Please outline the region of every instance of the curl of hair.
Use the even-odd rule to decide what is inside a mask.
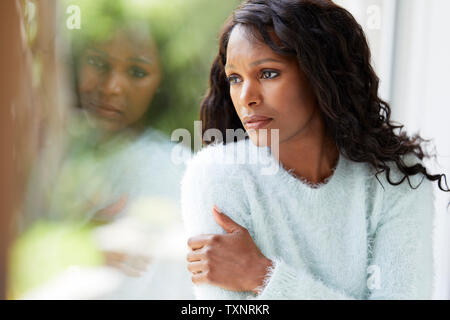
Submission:
[[[379,175],[385,171],[388,183],[399,186],[405,179],[414,190],[409,177],[421,173],[429,180],[438,181],[439,189],[449,192],[445,174],[432,175],[428,173],[425,167],[420,163],[410,166],[405,163],[403,156],[412,154],[421,160],[432,155],[425,153],[422,143],[429,142],[418,135],[410,136],[402,131],[403,125],[395,124],[391,119],[391,110],[389,104],[378,96],[379,80],[371,65],[371,55],[366,37],[361,27],[348,11],[329,0],[248,0],[236,9],[226,22],[221,32],[219,43],[219,51],[213,63],[210,74],[210,87],[201,104],[200,117],[203,124],[203,133],[210,128],[219,129],[225,138],[227,129],[244,129],[232,103],[225,71],[227,45],[232,30],[238,24],[246,27],[248,34],[265,43],[278,54],[296,57],[300,67],[304,72],[314,91],[327,131],[335,141],[339,151],[355,162],[367,162],[375,168],[377,180]],[[400,181],[391,181],[389,162],[393,162],[404,176]],[[269,33],[273,31],[280,41],[275,42]],[[447,189],[443,188],[444,181]]]

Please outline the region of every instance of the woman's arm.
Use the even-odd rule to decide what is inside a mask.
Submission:
[[[263,255],[249,234],[248,230],[236,223],[226,215],[220,212],[217,208],[213,208],[213,215],[215,220],[227,233],[223,235],[216,234],[200,235],[189,238],[188,245],[191,250],[187,255],[188,265],[188,269],[192,274],[192,282],[195,284],[209,284],[221,287],[228,290],[237,291],[250,291],[256,293],[258,288],[262,285],[267,272],[268,267],[273,263]]]
[[[215,204],[226,213],[234,222],[247,229],[251,235],[251,223],[248,210],[246,203],[246,194],[245,189],[241,182],[240,176],[235,172],[236,166],[218,165],[213,162],[208,162],[212,152],[211,146],[203,150],[188,164],[186,172],[182,180],[181,191],[181,200],[182,214],[186,235],[186,242],[190,238],[202,235],[226,235],[226,231],[217,223],[213,216],[212,209]],[[250,295],[254,294],[250,291],[235,291],[229,290],[213,285],[205,283],[194,284],[194,293],[197,299],[245,299]]]
[[[428,180],[424,180],[418,189],[412,190],[406,182],[399,186],[386,186],[385,198],[381,215],[374,237],[373,245],[368,265],[367,293],[365,297],[356,297],[368,299],[431,299],[432,295],[433,268],[432,261],[432,232],[434,205],[432,185]],[[264,287],[256,299],[352,299],[356,298],[330,287],[305,269],[289,265],[274,257],[274,265],[266,278]]]
[[[432,266],[432,226],[434,206],[432,185],[428,180],[424,180],[418,189],[413,190],[406,182],[398,186],[393,186],[384,182],[384,195],[381,212],[373,238],[373,246],[369,247],[368,268],[367,290],[364,295],[356,297],[331,286],[314,275],[303,266],[290,265],[278,257],[267,257],[273,264],[267,271],[264,283],[256,295],[250,291],[246,292],[237,292],[206,284],[195,286],[196,297],[202,299],[370,299],[430,299],[431,295],[433,273]],[[215,172],[203,167],[199,167],[195,170],[189,169],[183,183],[182,194],[183,216],[189,237],[205,234],[224,234],[225,232],[214,219],[211,210],[215,203],[238,224],[248,229],[250,225],[248,208],[245,204],[245,191],[237,180],[234,184],[229,177],[221,181]],[[223,185],[219,182],[227,180]],[[231,245],[227,251],[233,250]],[[413,185],[418,185],[413,181]]]
[[[431,299],[433,282],[432,257],[433,190],[430,181],[423,181],[422,185],[416,190],[409,189],[409,185],[405,184],[394,188],[388,187],[374,239],[369,262],[366,294],[362,297],[355,297],[331,287],[327,283],[323,282],[301,266],[292,266],[275,257],[271,260],[262,255],[258,256],[259,251],[246,247],[247,253],[242,252],[242,246],[235,243],[228,243],[216,237],[214,241],[197,239],[208,242],[211,254],[209,258],[204,256],[202,264],[211,260],[214,267],[215,276],[203,282],[210,282],[217,286],[227,287],[236,290],[240,290],[239,284],[253,292],[257,292],[258,296],[248,295],[248,299],[367,299]],[[230,275],[226,262],[216,258],[222,256],[237,262],[242,261],[253,253],[254,264],[248,263],[245,274],[234,271]],[[257,284],[265,274],[265,279],[262,287],[254,289]],[[233,274],[237,277],[230,281]],[[239,262],[233,266],[239,268]],[[262,268],[255,268],[258,264]],[[249,282],[251,286],[245,287]]]
[[[215,204],[229,217],[237,224],[248,230],[251,236],[251,225],[249,209],[245,202],[246,194],[242,184],[232,173],[223,171],[224,167],[219,166],[205,165],[201,159],[195,159],[188,167],[182,182],[181,194],[182,212],[187,238],[199,237],[189,244],[195,248],[196,241],[204,243],[208,240],[217,242],[211,246],[220,247],[216,240],[212,240],[212,235],[226,235],[226,232],[214,218],[212,209]],[[248,285],[248,291],[238,291],[226,289],[218,285],[211,284],[205,281],[194,284],[194,294],[197,299],[271,299],[338,299],[336,298],[347,299],[351,298],[342,293],[333,290],[314,278],[301,267],[288,265],[275,257],[267,261],[260,260],[265,269],[267,280],[267,285],[258,297],[255,292],[261,288],[252,288]],[[222,245],[223,254],[230,254],[236,247],[229,243],[226,249]],[[219,273],[227,273],[227,270],[215,270]],[[216,278],[216,283],[225,284]],[[269,268],[272,263],[276,264],[274,268]],[[188,259],[192,257],[188,253]],[[196,281],[194,275],[192,280]]]
[[[370,292],[369,299],[431,299],[433,286],[433,255],[432,242],[434,211],[434,203],[433,184],[425,178],[419,188],[412,190],[406,181],[401,185],[396,187],[389,185],[386,189],[382,215],[379,220],[375,235],[371,263],[375,272],[379,272],[380,277],[378,285]],[[412,179],[412,185],[417,187],[419,179]]]

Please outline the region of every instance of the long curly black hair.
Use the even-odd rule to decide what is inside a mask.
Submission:
[[[225,24],[221,33],[218,54],[213,63],[210,74],[210,89],[201,104],[200,117],[203,124],[203,133],[210,128],[217,128],[226,138],[226,129],[244,129],[242,124],[233,106],[225,73],[226,53],[230,33],[237,24],[242,25],[253,35],[263,41],[276,52],[283,55],[296,57],[300,67],[306,75],[313,89],[328,132],[334,139],[339,150],[353,161],[370,163],[376,170],[376,176],[385,171],[389,184],[399,185],[406,179],[413,189],[409,177],[422,172],[430,181],[438,181],[439,189],[449,192],[445,174],[430,175],[421,163],[409,166],[402,160],[404,155],[413,154],[421,160],[432,155],[426,153],[421,144],[429,141],[422,138],[417,134],[411,137],[401,130],[403,125],[396,125],[390,120],[391,112],[389,104],[378,96],[379,80],[370,63],[371,53],[364,33],[361,27],[348,11],[329,0],[249,0],[239,6]],[[399,182],[391,181],[389,162],[394,162],[404,176]],[[268,33],[273,31],[280,40],[276,44]],[[400,129],[398,135],[393,131]],[[444,180],[447,190],[443,188]],[[223,143],[231,142],[224,139]],[[203,141],[205,145],[211,142]]]

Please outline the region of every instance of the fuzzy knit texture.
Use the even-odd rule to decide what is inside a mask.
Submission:
[[[192,285],[197,299],[431,299],[433,286],[432,234],[434,213],[434,199],[432,183],[421,175],[410,176],[411,183],[414,187],[421,183],[417,189],[412,189],[406,180],[398,186],[389,185],[384,172],[375,177],[375,170],[368,164],[351,161],[341,153],[332,176],[322,184],[314,186],[294,176],[276,161],[267,147],[256,147],[248,139],[225,145],[211,145],[202,149],[189,162],[182,183],[181,196],[182,214],[187,237],[203,234],[221,234],[226,233],[215,221],[212,215],[213,203],[237,223],[247,228],[254,241],[263,254],[274,262],[274,266],[269,269],[263,285],[257,293],[229,291],[209,284]],[[391,162],[391,181],[399,181],[403,175]],[[409,156],[404,158],[405,163],[420,162],[416,157]],[[277,169],[275,174],[262,173],[269,167]]]

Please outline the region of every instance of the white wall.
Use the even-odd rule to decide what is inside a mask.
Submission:
[[[432,173],[444,173],[448,176],[450,185],[450,20],[448,16],[450,9],[450,1],[446,0],[336,0],[335,2],[348,9],[363,27],[369,40],[373,56],[373,63],[381,81],[380,96],[391,103],[393,120],[403,124],[409,134],[418,132],[426,139],[432,138],[438,154],[437,161],[425,162]],[[450,212],[445,209],[450,200],[450,195],[436,189],[436,215],[434,241],[435,266],[436,276],[434,297],[438,299],[450,299]],[[377,18],[380,22],[377,26]]]
[[[369,45],[371,49],[372,57],[372,63],[380,79],[380,88],[379,92],[381,97],[386,100],[391,100],[391,78],[393,58],[393,49],[397,0],[335,0],[336,3],[349,10],[363,28],[369,41]]]
[[[444,0],[399,0],[396,38],[394,56],[392,96],[393,118],[403,123],[410,133],[419,132],[424,138],[433,138],[438,154],[438,163],[431,161],[427,163],[433,173],[446,173],[450,180],[450,62],[450,20],[447,15],[450,10],[450,1]],[[436,222],[435,237],[436,283],[435,298],[450,299],[450,266],[449,262],[450,244],[450,225],[449,212],[446,207],[450,199],[450,195],[436,189]]]

